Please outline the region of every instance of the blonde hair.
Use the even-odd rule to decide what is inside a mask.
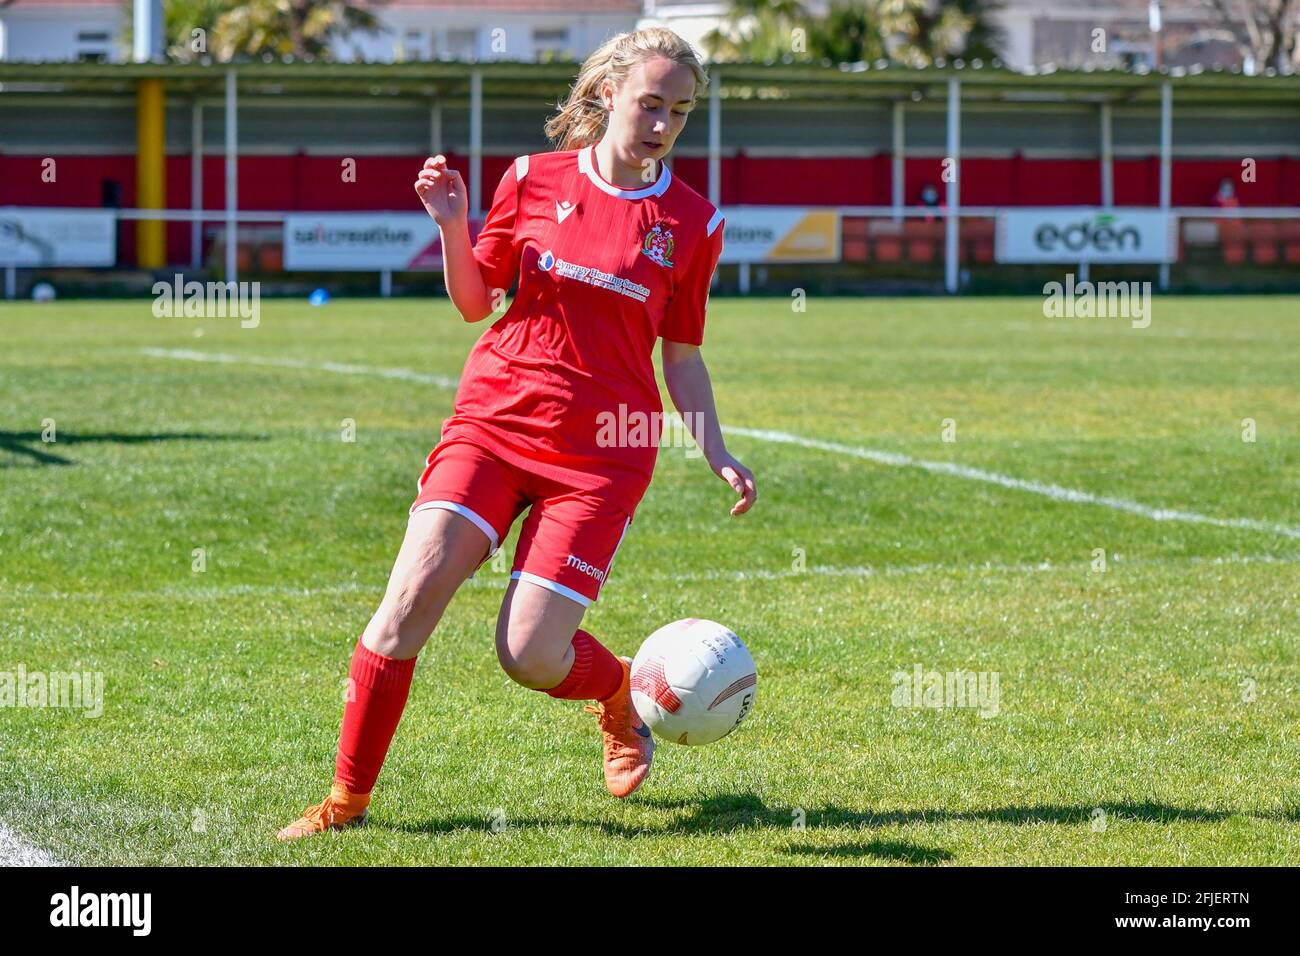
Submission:
[[[608,113],[601,97],[601,83],[607,79],[615,90],[621,89],[636,64],[657,57],[664,57],[691,68],[696,80],[695,100],[708,88],[708,76],[693,48],[674,31],[662,27],[649,27],[612,36],[586,58],[565,103],[557,103],[558,113],[547,120],[544,128],[545,134],[556,150],[578,149],[597,142],[603,137],[608,121]]]

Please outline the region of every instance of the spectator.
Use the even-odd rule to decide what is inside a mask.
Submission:
[[[940,199],[939,192],[936,186],[932,183],[926,183],[923,187],[921,193],[921,205],[930,209],[938,210],[942,210],[944,206]],[[927,214],[922,221],[931,222],[936,218],[934,214]]]
[[[1234,184],[1230,178],[1223,178],[1220,183],[1218,189],[1210,202],[1216,208],[1238,208],[1240,204],[1235,194]]]

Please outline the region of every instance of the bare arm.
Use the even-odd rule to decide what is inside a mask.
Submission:
[[[700,448],[714,473],[728,483],[741,498],[729,512],[734,516],[746,513],[756,501],[757,495],[753,473],[726,450],[719,422],[709,374],[698,346],[663,339],[661,351],[664,377],[671,399]]]
[[[465,321],[470,323],[479,321],[491,314],[499,303],[493,293],[503,295],[505,290],[492,290],[488,288],[473,252],[468,232],[467,220],[463,217],[457,224],[440,225],[444,266],[444,278],[449,296]]]
[[[441,234],[444,265],[444,277],[449,297],[466,322],[477,322],[488,316],[499,302],[487,285],[474,255],[468,232],[468,193],[459,172],[447,168],[445,155],[427,158],[414,186],[426,209],[437,224]]]

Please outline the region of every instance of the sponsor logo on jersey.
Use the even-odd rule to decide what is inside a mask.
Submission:
[[[642,239],[641,252],[658,264],[669,268],[673,266],[672,257],[675,241],[670,229],[662,222],[656,222]]]
[[[581,265],[556,258],[551,250],[547,250],[539,257],[538,268],[545,272],[555,271],[557,275],[616,292],[634,299],[639,302],[645,302],[652,291],[647,287],[627,278],[586,266]]]

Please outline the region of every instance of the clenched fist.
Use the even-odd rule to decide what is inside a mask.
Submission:
[[[468,208],[468,197],[465,185],[459,172],[448,168],[445,156],[440,154],[426,159],[414,185],[415,189],[425,208],[437,224],[441,227],[467,218]]]

